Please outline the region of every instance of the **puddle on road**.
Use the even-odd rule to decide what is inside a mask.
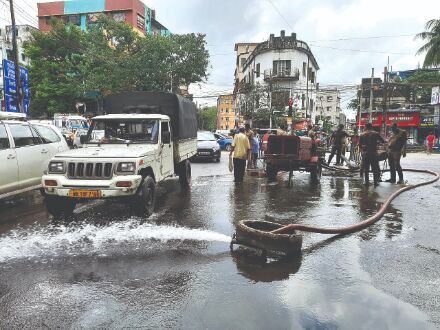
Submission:
[[[141,223],[140,219],[132,218],[126,221],[113,223],[103,226],[92,224],[66,226],[62,225],[57,226],[53,225],[44,227],[38,225],[25,229],[16,229],[0,237],[0,264],[13,260],[43,257],[57,257],[65,255],[92,254],[105,254],[108,249],[112,249],[129,244],[139,244],[148,245],[148,241],[154,241],[167,242],[172,240],[187,241],[230,242],[230,237],[213,231],[173,226],[159,225],[148,223]]]

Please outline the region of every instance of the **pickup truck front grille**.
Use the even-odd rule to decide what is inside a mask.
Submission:
[[[68,178],[73,179],[109,179],[112,177],[113,169],[113,163],[101,163],[79,162],[68,162],[67,172]]]

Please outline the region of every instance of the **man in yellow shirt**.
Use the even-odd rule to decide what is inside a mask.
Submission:
[[[233,152],[234,176],[234,182],[238,183],[239,182],[243,182],[243,178],[245,173],[246,161],[248,158],[250,150],[250,143],[248,138],[245,134],[245,130],[244,126],[239,128],[239,133],[235,135],[234,139],[232,143],[232,149],[230,153],[232,155]]]

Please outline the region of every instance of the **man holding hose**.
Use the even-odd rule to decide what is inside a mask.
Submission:
[[[388,146],[388,160],[390,169],[391,178],[385,182],[396,183],[396,170],[399,177],[399,181],[397,181],[397,184],[404,184],[402,166],[401,168],[400,162],[401,156],[406,157],[406,146],[407,136],[405,131],[398,129],[397,125],[395,122],[392,126],[392,134],[389,139]]]

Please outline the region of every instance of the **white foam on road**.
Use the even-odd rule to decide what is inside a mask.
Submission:
[[[19,229],[11,231],[7,234],[0,237],[0,264],[15,259],[22,259],[38,257],[55,257],[61,255],[73,255],[87,253],[102,253],[108,247],[123,246],[127,244],[143,242],[147,245],[148,241],[155,240],[166,242],[171,240],[194,241],[230,242],[230,237],[213,231],[173,226],[165,226],[146,223],[141,224],[138,219],[131,219],[120,223],[114,223],[104,226],[99,226],[92,224],[65,226],[58,226],[36,227],[29,229]]]

